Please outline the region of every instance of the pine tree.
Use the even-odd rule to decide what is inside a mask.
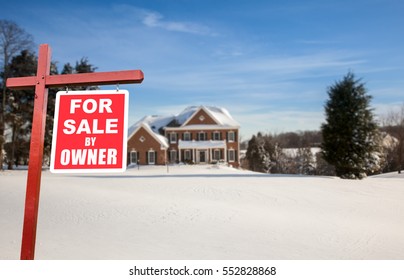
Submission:
[[[246,157],[249,163],[249,169],[253,171],[261,172],[266,173],[270,173],[271,169],[273,166],[273,159],[272,161],[274,151],[274,147],[269,136],[264,136],[259,132],[256,137],[254,134],[251,139],[248,143],[248,147]]]
[[[1,98],[0,107],[0,170],[3,170],[3,146],[5,143],[6,112],[7,94],[7,90],[5,85],[6,81],[10,76],[10,70],[8,66],[10,63],[12,58],[23,50],[31,50],[34,44],[32,36],[14,22],[7,20],[0,20],[0,94]]]
[[[341,81],[337,82],[328,89],[329,100],[325,104],[326,122],[321,128],[323,137],[322,150],[323,156],[326,161],[335,167],[336,175],[342,178],[359,179],[364,177],[369,173],[374,172],[377,168],[378,153],[380,152],[380,147],[377,141],[378,137],[378,128],[371,108],[370,107],[371,96],[367,95],[367,91],[364,85],[360,80],[356,80],[353,73],[348,73]]]
[[[312,175],[315,173],[315,163],[314,156],[312,152],[310,147],[306,147],[302,148],[297,149],[297,155],[295,160],[297,161],[297,171],[299,174]]]
[[[21,157],[21,155],[18,151],[27,147],[32,116],[34,99],[35,95],[34,90],[20,90],[16,91],[7,91],[7,102],[5,108],[5,123],[10,129],[11,135],[9,135],[11,140],[10,144],[5,146],[7,154],[8,169],[13,169],[14,164],[18,164],[15,159]],[[23,50],[18,56],[13,57],[10,64],[8,66],[10,77],[33,76],[35,75],[37,66],[37,60],[35,55],[27,50]]]

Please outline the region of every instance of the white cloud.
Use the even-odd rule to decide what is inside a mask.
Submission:
[[[173,21],[165,20],[163,15],[155,11],[150,11],[142,10],[141,17],[141,21],[145,26],[153,28],[160,28],[164,30],[178,32],[188,33],[200,35],[217,35],[210,28],[204,25],[197,23],[193,22],[181,21]]]

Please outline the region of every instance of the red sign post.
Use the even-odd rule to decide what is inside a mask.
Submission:
[[[71,173],[75,172],[79,173],[96,172],[117,172],[126,170],[127,123],[128,91],[115,91],[90,91],[57,92],[51,159],[50,171],[54,173]]]
[[[135,70],[111,72],[91,73],[60,75],[50,75],[51,51],[50,47],[46,43],[39,46],[37,75],[32,77],[11,78],[7,79],[6,86],[11,89],[22,89],[35,87],[35,95],[33,116],[31,136],[26,196],[23,229],[21,252],[21,259],[34,259],[39,200],[42,167],[44,138],[45,130],[48,91],[48,87],[59,87],[79,85],[99,85],[140,83],[145,79],[141,70]]]

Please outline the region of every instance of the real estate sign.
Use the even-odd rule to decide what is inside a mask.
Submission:
[[[128,91],[124,90],[98,90],[96,91],[61,91],[57,92],[53,132],[50,170],[54,173],[82,173],[105,172],[123,172],[126,168],[128,95]]]

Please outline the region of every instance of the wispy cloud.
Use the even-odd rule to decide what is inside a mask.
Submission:
[[[144,11],[143,15],[142,22],[145,26],[153,28],[160,28],[169,31],[188,33],[202,35],[215,35],[215,33],[208,27],[204,25],[198,23],[182,21],[173,21],[165,20],[163,15],[157,12],[153,11]]]

